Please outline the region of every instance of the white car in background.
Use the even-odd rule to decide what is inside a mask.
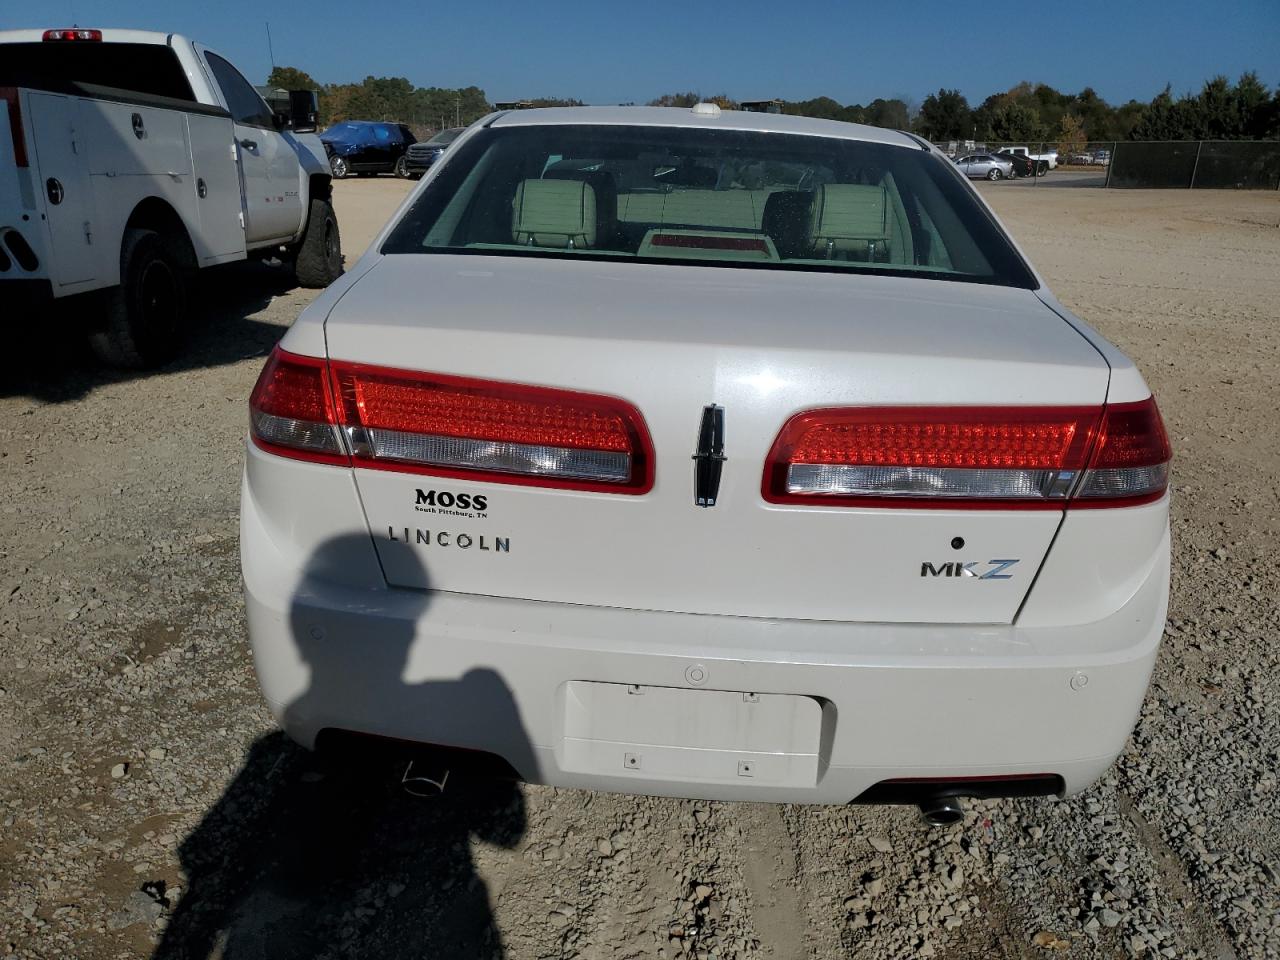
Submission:
[[[1150,390],[1127,357],[1055,300],[972,188],[943,154],[907,133],[800,117],[725,112],[705,103],[692,109],[551,108],[497,114],[475,124],[436,165],[355,267],[304,311],[270,358],[253,393],[241,522],[249,631],[264,695],[289,734],[306,746],[411,749],[446,769],[485,764],[533,782],[645,794],[780,802],[919,804],[932,822],[954,822],[960,796],[1067,795],[1088,787],[1119,754],[1140,708],[1162,632],[1169,588],[1168,441]]]

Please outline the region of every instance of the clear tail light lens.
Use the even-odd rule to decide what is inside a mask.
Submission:
[[[616,398],[578,392],[333,361],[326,363],[287,354],[277,348],[261,377],[251,402],[255,443],[274,452],[297,451],[314,460],[320,443],[326,445],[320,456],[329,456],[329,442],[337,442],[342,461],[361,467],[562,488],[638,494],[652,489],[652,447],[643,419],[634,406]],[[290,401],[264,406],[257,402],[277,380],[276,394]]]
[[[1090,506],[1129,504],[1157,499],[1166,488],[1169,447],[1153,400],[1101,409],[1097,407],[881,407],[822,409],[796,415],[784,426],[769,456],[761,492],[769,502],[861,506],[980,508],[1060,508],[1073,496],[1091,498]]]

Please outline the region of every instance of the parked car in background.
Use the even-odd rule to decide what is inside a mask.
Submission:
[[[319,135],[328,156],[333,176],[340,179],[355,174],[367,175],[379,173],[392,173],[406,179],[409,175],[405,157],[408,148],[417,140],[407,125],[389,122],[344,121],[331,127]]]
[[[955,161],[960,170],[971,179],[987,179],[993,181],[1013,176],[1013,162],[1007,159],[1003,159],[993,154],[977,153],[964,156]]]
[[[104,362],[121,367],[154,367],[176,354],[186,333],[191,280],[197,271],[254,257],[287,263],[302,286],[324,287],[342,272],[340,236],[331,200],[330,170],[316,135],[316,100],[312,91],[290,91],[273,111],[230,61],[198,43],[171,32],[70,28],[0,32],[0,315],[14,324],[44,322],[54,301],[78,300],[91,347]]]
[[[1034,176],[1037,171],[1037,162],[1024,155],[1007,153],[999,151],[992,155],[998,159],[1008,161],[1011,165],[1011,176],[1015,178]]]
[[[1045,170],[1055,169],[1058,163],[1058,152],[1055,150],[1047,151],[1043,153],[1032,153],[1027,146],[1007,146],[1002,148],[1002,152],[1018,154],[1029,157],[1033,160],[1039,161],[1043,161],[1045,165]]]
[[[464,126],[441,130],[427,140],[411,144],[406,154],[406,165],[409,175],[417,178],[427,171],[443,154],[456,138],[466,130]]]
[[[1111,157],[1111,150],[1101,149],[1094,152],[1093,157],[1093,163],[1097,165],[1109,165]]]
[[[1131,360],[1056,301],[981,200],[940,152],[901,132],[828,120],[724,110],[706,102],[693,108],[589,107],[511,111],[469,128],[343,280],[299,315],[268,360],[252,394],[239,535],[249,637],[266,702],[290,735],[307,748],[406,751],[436,783],[478,767],[552,785],[652,795],[771,802],[919,804],[931,823],[956,823],[960,796],[1061,796],[1079,792],[1107,771],[1135,724],[1165,627],[1170,572],[1168,442],[1153,396]]]

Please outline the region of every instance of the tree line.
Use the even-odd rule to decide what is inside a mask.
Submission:
[[[914,120],[913,130],[932,140],[1050,141],[1069,146],[1090,141],[1144,140],[1263,139],[1280,138],[1280,87],[1273,92],[1252,72],[1245,72],[1234,85],[1223,75],[1207,81],[1198,93],[1188,93],[1175,99],[1169,86],[1147,104],[1134,100],[1112,107],[1090,87],[1076,94],[1064,94],[1044,84],[1023,83],[987,98],[975,109],[958,90],[942,89],[926,98]]]
[[[307,89],[317,91],[322,122],[326,125],[347,120],[368,120],[400,122],[409,125],[420,138],[443,128],[466,125],[494,110],[483,89],[473,86],[460,88],[416,87],[408,79],[369,76],[359,83],[321,84],[299,68],[285,66],[274,68],[266,81],[268,86],[284,89]],[[535,106],[582,106],[582,101],[551,98],[538,98],[530,101]]]
[[[969,140],[1051,142],[1070,152],[1090,141],[1135,140],[1280,139],[1280,86],[1273,91],[1253,72],[1245,73],[1234,83],[1222,75],[1210,79],[1199,92],[1175,97],[1168,86],[1148,103],[1135,100],[1113,106],[1088,87],[1078,93],[1063,93],[1046,84],[1021,83],[1004,92],[992,94],[974,108],[957,89],[941,89],[916,105],[899,98],[876,99],[867,104],[844,104],[825,96],[799,101],[779,101],[782,113],[911,130],[933,141]],[[320,84],[299,68],[277,66],[268,78],[268,85],[288,89],[316,89],[325,124],[351,119],[386,120],[408,123],[420,137],[440,128],[467,124],[493,110],[483,89],[473,86],[458,88],[417,87],[405,78],[367,77],[359,83]],[[740,104],[725,94],[706,96],[694,91],[667,93],[648,102],[655,106],[690,106],[705,99],[732,110]],[[553,98],[530,98],[533,106],[577,106],[580,100]]]

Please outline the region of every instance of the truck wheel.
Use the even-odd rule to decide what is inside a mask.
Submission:
[[[330,165],[332,174],[335,179],[341,179],[347,177],[350,171],[346,159],[335,156],[330,158]]]
[[[1048,171],[1048,166],[1046,162],[1042,165],[1037,165],[1036,172],[1036,177],[1044,177]]]
[[[326,199],[312,199],[307,225],[302,239],[296,248],[295,259],[295,271],[298,283],[303,287],[322,288],[327,286],[342,274],[343,266],[339,228],[332,206]]]
[[[396,177],[403,179],[409,178],[410,174],[407,165],[407,159],[404,155],[397,159],[394,168],[394,173]]]
[[[174,356],[186,333],[187,269],[181,250],[171,239],[151,230],[129,229],[125,232],[121,255],[121,283],[107,293],[105,328],[90,333],[90,346],[100,360],[112,366],[128,368],[146,368],[160,365]]]

